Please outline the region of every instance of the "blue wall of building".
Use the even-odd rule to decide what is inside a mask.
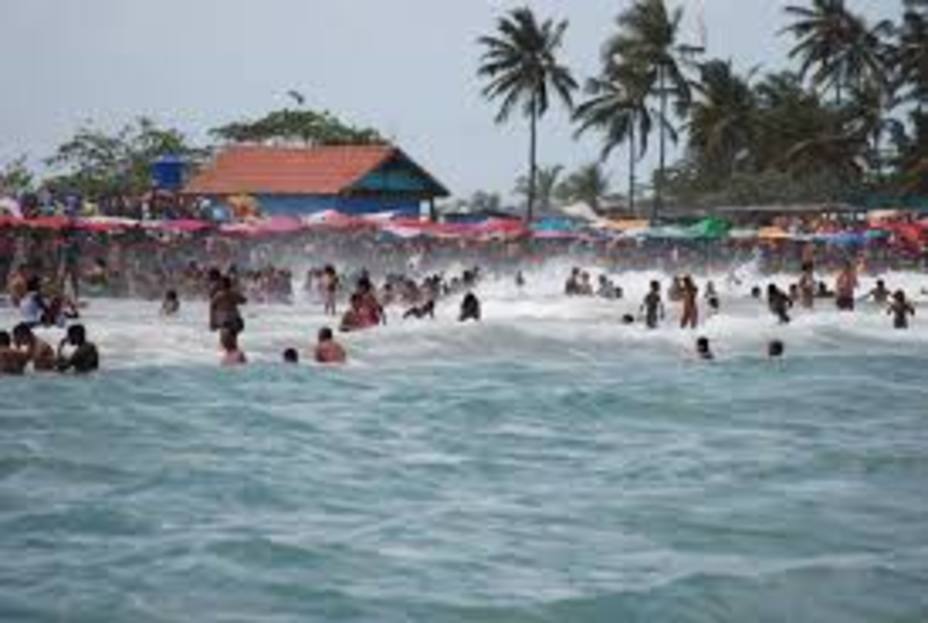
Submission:
[[[349,197],[302,195],[256,195],[255,197],[264,215],[303,216],[329,210],[335,210],[342,213],[358,215],[388,212],[396,212],[409,216],[420,216],[421,202],[412,199],[384,197]]]

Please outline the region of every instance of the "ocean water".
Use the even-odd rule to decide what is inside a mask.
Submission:
[[[481,285],[486,322],[464,326],[454,323],[454,303],[443,304],[435,321],[403,322],[394,314],[387,328],[345,338],[352,362],[340,371],[278,363],[285,346],[308,349],[323,320],[316,303],[248,308],[242,344],[253,362],[245,369],[219,369],[214,335],[205,330],[205,305],[186,303],[179,319],[159,320],[155,303],[95,300],[84,320],[103,354],[104,371],[89,378],[0,378],[0,621],[524,622],[644,621],[909,622],[928,620],[928,307],[921,308],[910,332],[892,331],[890,319],[874,307],[843,316],[826,307],[782,327],[740,287],[719,282],[724,310],[695,333],[668,326],[654,332],[618,325],[619,316],[635,308],[651,275],[620,275],[628,301],[566,300],[558,294],[564,274],[553,269],[532,275],[523,293],[502,280]],[[710,336],[719,360],[704,364],[691,357],[695,335]],[[786,341],[787,358],[777,364],[764,359],[765,342],[775,336]],[[893,274],[887,280],[917,293],[928,278]],[[0,309],[0,327],[13,324],[12,312]]]

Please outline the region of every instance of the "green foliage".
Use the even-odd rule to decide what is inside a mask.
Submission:
[[[305,144],[318,145],[381,144],[387,141],[373,128],[361,128],[348,125],[327,111],[319,112],[302,109],[298,110],[284,109],[271,112],[258,120],[236,122],[212,129],[209,134],[221,140],[238,143],[262,143],[274,141],[289,142],[301,142]],[[294,92],[292,96],[299,102],[298,93]]]
[[[551,211],[555,197],[555,191],[559,183],[561,174],[565,168],[561,165],[556,165],[549,167],[539,167],[537,173],[536,192],[537,208],[540,213],[545,213]],[[528,176],[522,175],[517,178],[515,189],[515,194],[525,198],[526,203],[530,194],[529,181]]]
[[[482,93],[489,101],[502,100],[495,120],[499,123],[508,120],[513,110],[520,106],[530,121],[530,147],[526,219],[532,220],[536,194],[537,142],[537,120],[545,115],[549,107],[550,94],[552,90],[568,108],[572,108],[572,93],[578,86],[569,69],[560,63],[558,57],[568,25],[567,21],[555,22],[551,19],[539,22],[530,8],[524,7],[512,11],[498,20],[496,35],[479,37],[478,42],[484,50],[477,75],[487,81]]]
[[[579,202],[584,202],[596,211],[600,208],[602,200],[609,194],[610,182],[599,163],[592,163],[582,167],[572,174],[559,185],[557,191],[557,196],[566,203]]]
[[[34,175],[28,168],[26,163],[27,157],[23,155],[7,163],[0,172],[0,195],[9,194],[15,196],[31,191],[33,187]]]
[[[45,161],[48,165],[63,172],[45,182],[48,186],[60,190],[79,193],[86,198],[94,200],[104,197],[122,195],[140,195],[151,188],[150,164],[159,157],[168,154],[197,160],[205,154],[202,150],[192,147],[181,133],[174,129],[160,128],[149,118],[141,117],[112,134],[89,127],[80,128],[73,137],[59,147],[54,155]]]

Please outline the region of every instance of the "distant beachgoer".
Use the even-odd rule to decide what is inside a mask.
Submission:
[[[894,328],[899,329],[907,329],[909,325],[908,316],[915,316],[915,308],[908,300],[903,290],[897,290],[892,297],[892,301],[889,306],[887,313],[893,315],[893,320]]]
[[[633,325],[635,322],[635,317],[631,314],[624,314],[621,320],[623,325]]]
[[[883,279],[878,279],[874,288],[868,293],[868,297],[872,298],[875,303],[881,305],[886,305],[889,301],[891,293],[886,287]]]
[[[69,297],[63,294],[54,296],[47,304],[45,311],[42,316],[41,324],[45,326],[51,326],[64,327],[70,321],[80,318],[80,314],[76,303]]]
[[[231,328],[227,327],[223,327],[220,331],[220,345],[223,352],[221,360],[221,366],[228,367],[247,364],[247,358],[244,352],[239,348],[238,341],[238,332]]]
[[[420,306],[415,306],[406,311],[402,318],[407,319],[412,318],[419,319],[428,317],[434,320],[435,316],[434,312],[435,306],[434,300],[430,300]]]
[[[296,349],[292,348],[288,348],[283,351],[282,358],[284,363],[291,364],[299,364],[299,355]]]
[[[319,330],[318,341],[314,353],[314,358],[317,363],[324,364],[342,364],[346,362],[347,356],[343,347],[335,340],[331,329],[326,327]]]
[[[574,267],[571,272],[570,276],[566,282],[564,291],[567,296],[575,296],[579,294],[581,277],[579,268]]]
[[[18,308],[22,299],[25,297],[29,289],[28,286],[29,278],[23,266],[20,265],[13,269],[10,273],[7,279],[7,292],[12,306]]]
[[[855,291],[858,285],[857,273],[852,263],[848,262],[837,278],[835,288],[837,308],[842,311],[853,311],[855,306]]]
[[[461,305],[459,320],[461,323],[469,320],[480,321],[481,319],[481,305],[479,299],[471,291],[465,295]]]
[[[706,285],[706,290],[704,296],[707,302],[711,314],[717,314],[720,310],[720,299],[715,286],[714,282],[710,280]]]
[[[780,290],[775,284],[771,283],[768,287],[767,297],[769,310],[778,318],[780,324],[788,324],[791,320],[787,312],[793,305],[792,299]]]
[[[33,370],[41,372],[54,371],[57,363],[57,358],[54,349],[47,343],[34,335],[31,327],[26,323],[19,323],[13,330],[12,338],[15,348],[24,354],[33,367]]]
[[[695,329],[698,323],[698,306],[697,301],[698,293],[698,289],[690,275],[686,275],[682,282],[682,301],[683,305],[680,327]]]
[[[337,314],[336,307],[336,297],[339,284],[339,279],[333,265],[327,265],[323,270],[320,285],[324,301],[324,314],[333,316]]]
[[[667,297],[670,302],[680,302],[683,298],[683,283],[681,277],[677,276],[674,276],[670,286],[667,291]]]
[[[10,334],[6,331],[0,331],[0,375],[22,375],[29,360],[28,355],[13,348]]]
[[[66,337],[59,343],[57,368],[59,372],[66,372],[72,369],[75,373],[83,374],[95,371],[99,368],[99,354],[96,345],[86,340],[86,331],[83,325],[69,326]],[[74,347],[73,352],[69,355],[64,354],[65,347]]]
[[[762,289],[758,286],[753,286],[751,290],[751,297],[754,299],[761,299],[762,293]]]
[[[768,358],[773,359],[778,359],[783,357],[785,349],[784,343],[780,340],[775,340],[769,341],[767,350]]]
[[[816,283],[815,281],[813,264],[809,263],[804,263],[802,267],[802,274],[798,282],[799,300],[802,307],[806,309],[812,309],[814,305]]]
[[[20,299],[19,308],[23,322],[31,326],[37,326],[41,323],[47,312],[47,304],[44,299],[41,292],[41,279],[37,276],[33,276],[28,279],[26,288],[27,288],[25,295]]]
[[[650,329],[656,329],[659,320],[663,320],[665,316],[665,309],[661,298],[660,285],[659,281],[652,281],[650,285],[650,290],[644,298],[643,303],[641,308],[645,315],[645,320],[646,326]]]
[[[714,356],[711,350],[709,339],[706,337],[699,337],[696,342],[696,355],[702,360],[713,360]]]
[[[516,273],[515,279],[515,283],[518,289],[522,289],[526,284],[524,276],[521,270]]]
[[[828,289],[827,284],[823,281],[819,282],[815,297],[824,299],[829,298],[835,298],[835,292]]]
[[[76,232],[70,231],[65,234],[59,249],[59,281],[62,287],[62,291],[66,291],[66,286],[70,283],[72,296],[75,301],[79,301],[79,269],[81,249]]]
[[[247,299],[235,289],[231,277],[225,276],[220,279],[219,286],[215,293],[211,298],[210,305],[210,329],[214,331],[226,328],[237,334],[244,330],[244,321],[239,310],[239,306],[246,303]]]
[[[345,332],[356,331],[365,328],[362,311],[362,301],[361,297],[357,292],[351,295],[349,302],[349,309],[343,314],[339,329],[340,331]]]
[[[174,316],[180,311],[180,301],[177,292],[173,289],[166,292],[163,300],[160,312],[161,316]]]

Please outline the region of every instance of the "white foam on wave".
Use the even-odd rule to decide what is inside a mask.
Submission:
[[[483,303],[484,323],[459,324],[456,318],[460,295],[439,302],[436,320],[403,321],[400,307],[390,309],[388,326],[342,337],[356,366],[368,367],[403,363],[440,365],[470,358],[594,362],[607,354],[632,358],[646,351],[681,358],[691,351],[696,334],[710,337],[718,354],[725,356],[761,356],[766,342],[774,337],[786,341],[788,353],[827,354],[847,352],[849,356],[864,356],[871,351],[896,352],[928,346],[928,298],[920,293],[928,284],[927,276],[914,273],[893,273],[882,276],[890,289],[904,288],[916,304],[918,313],[909,331],[895,331],[883,307],[861,302],[856,314],[837,313],[831,300],[818,301],[814,312],[794,308],[792,325],[778,325],[764,303],[750,298],[750,287],[774,282],[784,289],[796,278],[789,275],[761,276],[748,266],[738,271],[739,285],[723,274],[711,275],[721,298],[722,313],[707,317],[707,307],[701,303],[701,326],[696,332],[678,329],[679,305],[665,301],[668,317],[660,328],[651,332],[639,324],[624,327],[620,321],[624,314],[636,315],[651,279],[659,279],[666,288],[668,275],[653,271],[616,273],[609,276],[626,291],[623,301],[564,297],[563,286],[571,265],[560,260],[526,273],[527,286],[517,289],[511,276],[486,278],[476,289]],[[184,301],[179,317],[167,319],[158,316],[159,303],[130,300],[92,299],[82,319],[102,351],[106,368],[216,365],[219,357],[216,335],[207,330],[207,306],[204,302]],[[300,294],[294,305],[248,305],[243,308],[247,327],[241,343],[253,361],[277,362],[284,348],[294,347],[308,354],[319,327],[337,325],[337,319],[322,316],[320,303]],[[0,327],[9,328],[18,321],[15,309],[0,308]],[[60,329],[42,329],[39,334],[55,345],[63,333]],[[861,278],[860,295],[872,288],[877,278]],[[594,279],[603,271],[590,267]],[[704,289],[707,278],[699,278],[698,285]]]

